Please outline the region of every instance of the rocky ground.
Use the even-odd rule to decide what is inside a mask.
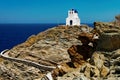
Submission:
[[[36,62],[42,64],[51,66],[55,66],[64,62],[66,62],[70,61],[69,54],[68,56],[67,50],[74,44],[76,45],[81,44],[81,41],[77,39],[78,35],[82,32],[86,31],[90,31],[93,29],[89,27],[86,25],[81,26],[83,27],[73,26],[75,27],[63,26],[59,26],[52,28],[40,33],[37,35],[33,35],[28,38],[25,42],[16,46],[11,49],[8,55],[11,57],[18,58],[19,58]],[[1,75],[0,73],[1,80],[30,80],[39,79],[43,76],[41,75],[48,72],[47,71],[45,72],[44,73],[37,69],[33,67],[28,66],[21,63],[12,62],[7,60],[3,60],[1,57],[0,69],[1,69],[0,71]]]
[[[100,22],[95,22],[94,25],[94,29],[93,29],[86,25],[83,25],[79,27],[77,26],[59,26],[52,28],[40,33],[37,35],[33,35],[28,38],[25,42],[14,47],[10,50],[8,55],[11,57],[23,59],[32,61],[45,65],[53,66],[62,65],[61,71],[57,69],[52,71],[54,72],[54,75],[56,75],[57,80],[119,80],[120,78],[120,27],[118,19],[120,19],[116,16],[117,21],[108,23]],[[28,66],[24,64],[6,60],[0,58],[0,80],[41,80],[41,78],[45,76],[48,72],[49,71],[43,71],[43,72],[38,69],[34,67]],[[95,39],[98,38],[97,40]],[[89,44],[87,43],[90,42]]]
[[[120,78],[120,49],[116,50],[112,52],[104,52],[98,51],[94,52],[92,56],[89,60],[90,61],[88,61],[79,68],[75,69],[76,70],[69,72],[71,73],[68,73],[61,77],[58,77],[58,80],[119,80]]]

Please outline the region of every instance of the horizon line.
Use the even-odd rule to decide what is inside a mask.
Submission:
[[[57,25],[63,24],[67,24],[65,23],[0,23],[1,24],[59,24]],[[84,22],[80,24],[93,24],[95,22],[86,22],[84,23]]]

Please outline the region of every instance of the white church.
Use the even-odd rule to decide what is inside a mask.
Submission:
[[[76,26],[74,25],[80,26],[80,19],[78,15],[78,11],[74,9],[72,9],[68,11],[68,17],[66,19],[66,25],[71,26]]]

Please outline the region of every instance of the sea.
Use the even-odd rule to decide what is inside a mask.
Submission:
[[[0,53],[2,50],[9,49],[10,49],[17,45],[22,43],[26,41],[28,37],[32,36],[30,35],[35,35],[50,28],[57,26],[58,24],[54,23],[50,24],[52,23],[47,23],[45,24],[0,24]],[[93,27],[93,24],[89,23],[86,24],[90,26]],[[61,24],[58,25],[63,25],[65,23],[61,23]]]

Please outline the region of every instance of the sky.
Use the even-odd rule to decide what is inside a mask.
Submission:
[[[73,9],[77,9],[78,13],[79,11],[79,16],[81,20],[81,23],[92,23],[96,21],[100,21],[109,22],[115,20],[114,17],[116,15],[120,14],[120,0],[0,0],[0,23],[65,23],[65,18],[66,20],[68,10]]]

